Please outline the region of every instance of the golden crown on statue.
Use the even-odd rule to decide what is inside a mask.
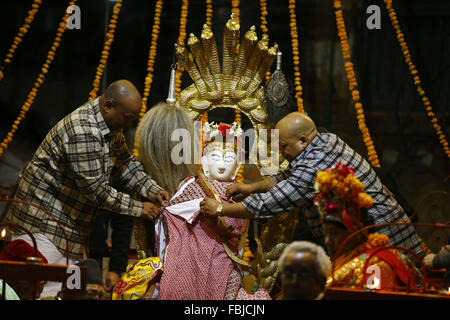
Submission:
[[[200,39],[191,33],[187,43],[190,50],[176,43],[175,50],[179,64],[185,68],[193,82],[180,93],[174,104],[185,109],[193,120],[200,120],[204,113],[216,108],[230,108],[240,110],[251,122],[255,131],[257,145],[253,147],[267,151],[267,140],[260,137],[259,131],[270,129],[266,110],[263,105],[264,93],[263,80],[277,56],[278,47],[275,43],[271,48],[266,36],[259,40],[253,25],[245,34],[238,49],[240,25],[233,12],[225,25],[223,41],[222,67],[220,64],[219,55],[214,34],[208,25],[204,24]],[[258,161],[259,166],[265,167],[264,161]],[[256,154],[256,149],[252,148],[251,154]]]

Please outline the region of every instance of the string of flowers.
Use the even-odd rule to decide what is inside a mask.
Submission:
[[[95,78],[93,82],[93,88],[89,95],[89,100],[94,100],[97,96],[100,86],[101,78],[102,78],[109,54],[110,49],[113,41],[117,23],[118,17],[122,4],[122,0],[117,0],[113,8],[113,14],[112,14],[109,22],[108,31],[106,35],[106,40],[103,49],[101,53],[101,58],[98,65],[96,70],[96,74]]]
[[[392,0],[385,0],[385,2],[389,15],[391,22],[396,33],[397,38],[409,69],[414,81],[415,86],[417,91],[421,97],[421,99],[426,108],[427,114],[438,137],[439,141],[442,145],[446,154],[450,159],[450,151],[449,146],[444,133],[440,125],[438,124],[438,120],[434,112],[430,102],[426,95],[421,83],[417,68],[412,61],[410,52],[407,44],[404,38],[404,35],[400,28],[394,8],[392,6]]]
[[[139,123],[145,114],[147,110],[147,104],[153,78],[154,66],[156,58],[157,51],[157,47],[160,25],[160,17],[162,12],[163,4],[163,0],[157,0],[155,4],[154,17],[153,25],[152,30],[151,43],[149,51],[149,56],[147,66],[147,75],[145,79],[144,86],[142,101],[142,107],[139,116]],[[137,135],[135,138],[135,145],[133,151],[133,156],[138,157],[139,138]]]
[[[231,12],[234,13],[235,13],[237,21],[240,21],[240,12],[239,8],[240,2],[239,0],[232,0],[232,4],[231,5],[232,7]]]
[[[21,110],[18,117],[14,121],[10,130],[7,135],[4,139],[0,144],[0,157],[4,154],[15,133],[18,129],[18,127],[25,117],[31,106],[34,102],[38,89],[43,83],[45,79],[45,75],[47,74],[51,64],[54,59],[56,51],[60,44],[62,37],[64,33],[67,28],[67,20],[72,14],[66,13],[63,18],[58,27],[57,32],[44,64],[41,66],[41,71],[34,83],[33,87],[27,96],[26,102],[22,105]],[[77,0],[73,0],[69,2],[69,6],[74,5]]]
[[[212,7],[213,1],[211,0],[206,0],[206,19],[205,23],[212,29],[212,25],[213,9],[213,5]]]
[[[240,20],[240,12],[239,8],[240,2],[239,0],[232,0],[232,8],[231,12],[234,13],[236,18],[239,23]],[[244,165],[241,165],[241,166],[236,177],[236,182],[241,183],[245,182],[244,181],[243,175],[244,169]],[[235,109],[235,121],[240,127],[242,123],[242,120],[241,113],[239,109]],[[236,46],[237,53],[239,50],[239,42]]]
[[[177,42],[178,45],[183,46],[184,46],[184,42],[186,37],[186,28],[188,13],[189,1],[187,0],[182,0],[181,12],[180,17],[179,34]],[[184,66],[180,66],[178,63],[177,66],[175,76],[175,91],[177,96],[180,93],[181,89],[181,77],[183,73],[184,69]]]
[[[212,26],[213,6],[213,4],[212,0],[206,0],[206,13],[205,24],[207,24],[210,28],[211,30]],[[201,120],[202,128],[208,121],[208,114],[206,111],[202,116]],[[205,150],[204,149],[206,142],[202,134],[202,146],[201,150]]]
[[[260,0],[260,11],[261,13],[260,18],[261,22],[260,26],[262,33],[262,37],[267,37],[267,39],[269,39],[267,23],[267,18],[266,18],[268,14],[267,5],[267,0]],[[270,71],[267,71],[266,76],[266,84],[269,83],[271,75]]]
[[[298,32],[297,28],[296,13],[295,14],[296,8],[296,0],[289,0],[290,30],[293,57],[294,71],[294,77],[295,89],[296,93],[295,95],[297,102],[298,111],[303,113],[304,111],[303,101],[302,94],[301,77],[299,63],[300,65],[299,53]]]
[[[359,129],[362,133],[364,142],[368,152],[369,157],[368,159],[374,167],[380,167],[378,156],[375,150],[368,128],[366,127],[363,107],[361,101],[353,64],[351,61],[351,57],[350,50],[343,14],[341,2],[340,0],[334,0],[334,4],[336,20],[338,31],[338,35],[340,39],[341,48],[344,60],[347,77],[349,81],[349,89],[351,92],[353,101],[357,116]]]
[[[34,0],[32,5],[32,9],[28,11],[28,14],[23,25],[19,29],[19,31],[15,37],[13,43],[9,49],[4,60],[3,59],[3,64],[0,68],[0,80],[2,80],[4,76],[3,72],[5,65],[11,63],[13,57],[16,50],[22,41],[29,28],[31,24],[34,19],[34,17],[38,11],[39,7],[42,3],[42,0]]]

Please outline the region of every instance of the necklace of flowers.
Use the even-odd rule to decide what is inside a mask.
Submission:
[[[55,57],[55,53],[60,44],[62,37],[64,33],[67,28],[67,21],[71,14],[66,12],[63,18],[58,27],[57,32],[44,64],[42,65],[40,74],[38,76],[31,90],[28,94],[26,101],[22,106],[18,117],[14,121],[10,130],[7,135],[4,139],[0,144],[0,158],[6,150],[14,135],[17,130],[19,125],[25,117],[26,114],[34,102],[38,89],[43,83],[45,79],[45,76],[48,72],[50,66]],[[69,2],[69,6],[75,5],[77,0],[73,0]]]
[[[431,120],[430,120],[442,146],[447,156],[450,157],[450,151],[449,146],[444,133],[441,127],[438,123],[437,117],[433,111],[431,104],[422,87],[419,75],[416,67],[412,61],[410,52],[406,42],[404,39],[404,35],[401,30],[398,22],[394,8],[392,6],[392,0],[385,0],[385,2],[389,15],[391,21],[404,56],[409,69],[414,81],[415,86],[417,91],[421,97],[421,99],[424,104],[426,108],[427,114]]]
[[[356,111],[359,129],[362,133],[364,142],[368,152],[370,163],[375,167],[380,167],[379,159],[369,132],[368,128],[366,127],[363,107],[361,102],[354,69],[353,64],[351,61],[350,48],[349,46],[341,2],[338,0],[334,0],[334,5],[339,39],[340,37],[341,48],[343,55],[347,77],[349,81],[349,86]]]
[[[177,42],[178,45],[183,46],[184,46],[184,42],[186,37],[186,28],[188,13],[189,1],[187,0],[182,0],[182,3],[180,17],[179,34]],[[184,66],[180,66],[178,63],[177,66],[175,76],[175,91],[177,95],[180,93],[181,89],[181,77],[183,73],[184,69]]]
[[[149,56],[147,66],[147,75],[145,79],[141,110],[139,116],[139,123],[145,114],[147,110],[147,104],[153,78],[153,74],[157,51],[157,47],[160,25],[160,19],[162,11],[163,5],[163,0],[157,0],[155,4],[154,17],[151,39],[151,43],[149,51]],[[135,142],[133,151],[133,155],[138,158],[139,137],[136,135]]]
[[[3,61],[4,65],[0,66],[0,80],[2,80],[4,76],[3,70],[5,65],[11,63],[13,57],[16,50],[22,41],[29,28],[31,24],[34,19],[34,17],[38,11],[39,7],[42,3],[42,0],[34,0],[32,5],[32,9],[28,11],[28,14],[23,25],[19,28],[19,32],[15,37],[13,43],[9,49],[5,59]]]
[[[298,111],[303,113],[304,109],[302,95],[301,77],[299,63],[300,65],[299,53],[298,32],[297,28],[296,13],[295,14],[296,8],[296,0],[289,0],[290,30],[293,57],[294,71],[294,77],[295,89],[296,93],[295,95],[297,102]]]
[[[103,49],[101,53],[101,58],[98,65],[96,70],[96,74],[95,78],[93,82],[93,88],[89,95],[89,100],[94,100],[97,96],[100,86],[100,82],[103,75],[109,54],[110,49],[113,41],[117,23],[118,17],[122,4],[122,0],[117,0],[113,8],[113,14],[112,14],[109,22],[108,31],[106,35],[106,40]]]

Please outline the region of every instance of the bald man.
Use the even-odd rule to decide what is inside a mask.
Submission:
[[[203,213],[213,216],[219,215],[255,219],[267,218],[300,207],[313,236],[315,242],[323,244],[324,237],[320,222],[320,216],[313,202],[315,196],[314,191],[314,184],[318,172],[326,169],[335,167],[339,162],[355,169],[354,175],[366,186],[365,190],[374,200],[374,204],[368,211],[376,224],[392,222],[411,222],[401,207],[384,186],[369,163],[337,136],[331,133],[319,133],[312,119],[302,113],[296,112],[287,115],[278,122],[275,128],[279,130],[279,150],[281,155],[291,163],[288,170],[275,176],[269,177],[251,184],[234,184],[227,191],[227,195],[232,197],[236,201],[243,201],[221,206],[213,199],[206,199],[201,202],[200,206]],[[408,225],[379,227],[377,232],[383,233],[389,236],[391,240],[390,244],[405,247],[413,251],[423,258],[424,254],[414,227]]]
[[[38,248],[51,264],[66,264],[65,255],[69,254],[71,260],[81,260],[83,256],[91,222],[98,209],[103,209],[116,213],[137,217],[152,219],[157,216],[160,207],[169,195],[146,174],[142,165],[129,153],[122,130],[131,126],[138,117],[142,105],[141,96],[133,84],[126,80],[119,80],[109,85],[104,94],[78,108],[59,122],[50,131],[23,172],[14,199],[26,202],[12,203],[7,214],[7,221],[21,226],[33,233],[38,243]],[[137,193],[148,201],[144,202],[136,201],[129,195]],[[110,181],[120,186],[129,193],[120,192],[111,186]],[[43,207],[50,212],[57,222],[50,216],[30,203]],[[29,235],[20,235],[18,230],[15,237],[30,241]],[[66,243],[63,230],[68,239]],[[52,292],[48,295],[57,295]]]

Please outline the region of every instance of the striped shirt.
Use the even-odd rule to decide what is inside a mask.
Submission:
[[[122,131],[110,131],[101,114],[99,104],[99,98],[84,104],[63,119],[49,132],[24,170],[14,198],[41,206],[48,210],[62,226],[68,238],[69,253],[72,259],[80,259],[86,244],[90,223],[98,207],[117,213],[138,217],[143,214],[143,203],[133,199],[129,194],[120,192],[109,185],[110,180],[120,185],[128,192],[147,197],[162,190],[145,172],[143,167],[129,152]],[[55,221],[43,211],[31,205],[22,203],[12,203],[7,215],[7,221],[18,224],[33,233],[43,233],[65,256],[66,252],[66,242],[62,231]]]
[[[369,163],[364,159],[335,134],[327,133],[319,133],[303,151],[290,163],[290,167],[285,171],[273,177],[277,184],[267,192],[252,195],[246,198],[241,204],[257,218],[269,218],[275,215],[301,207],[312,233],[321,244],[324,237],[320,222],[320,216],[313,202],[315,196],[313,187],[316,179],[317,173],[328,168],[333,168],[341,160],[343,164],[356,169],[354,174],[365,186],[365,192],[373,198],[374,204],[368,211],[375,224],[394,222],[401,222],[410,223],[410,220],[396,200],[386,192],[382,183]],[[377,228],[377,232],[385,234],[391,238],[390,244],[404,247],[410,249],[421,256],[424,254],[414,227],[410,225],[392,225]]]

